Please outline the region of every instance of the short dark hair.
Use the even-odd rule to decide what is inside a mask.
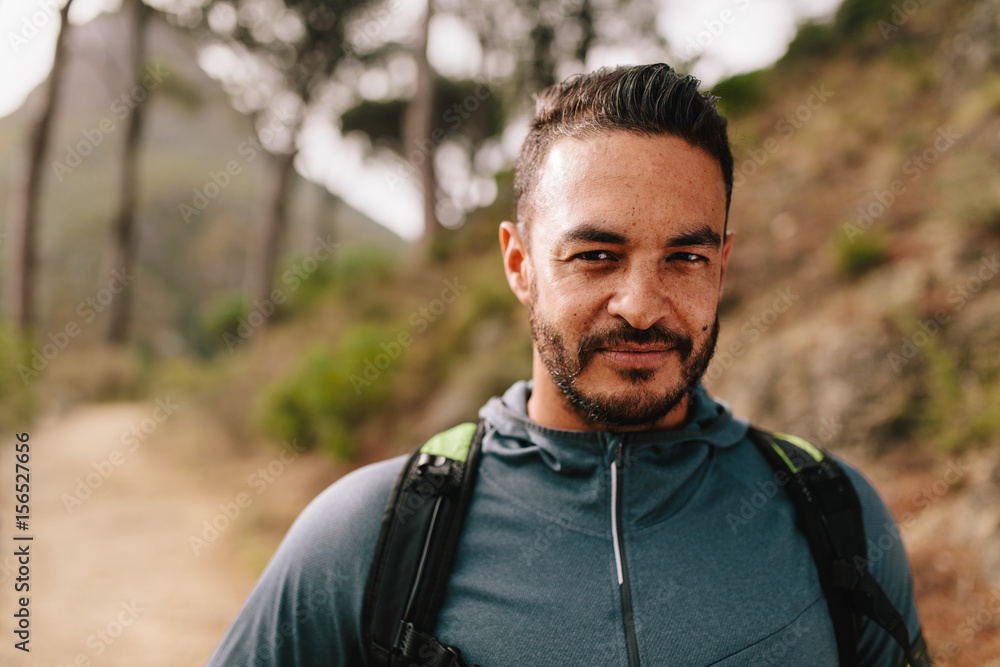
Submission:
[[[668,65],[660,64],[603,68],[591,73],[576,75],[547,88],[535,96],[535,111],[515,165],[515,218],[527,243],[527,224],[533,205],[534,191],[538,184],[542,166],[553,143],[561,137],[587,138],[614,131],[622,131],[648,136],[671,135],[685,140],[692,146],[703,150],[719,162],[725,184],[727,222],[733,184],[733,160],[727,133],[727,122],[716,107],[717,97],[699,92],[700,80],[690,75],[680,76]]]

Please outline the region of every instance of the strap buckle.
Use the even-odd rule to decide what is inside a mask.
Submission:
[[[444,456],[423,453],[419,456],[415,469],[417,473],[411,483],[411,488],[423,497],[430,498],[448,494],[460,484],[460,469],[456,467],[456,462]]]
[[[460,649],[456,647],[441,641],[435,637],[417,630],[411,622],[401,621],[400,633],[396,645],[402,657],[417,660],[417,664],[429,667],[478,667],[478,665],[468,666],[464,660]]]

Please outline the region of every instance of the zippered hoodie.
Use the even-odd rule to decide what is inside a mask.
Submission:
[[[531,382],[519,382],[479,411],[487,426],[478,478],[435,634],[440,640],[459,647],[467,661],[487,667],[592,665],[628,667],[662,665],[799,665],[818,667],[838,665],[834,632],[806,540],[795,526],[795,511],[768,465],[747,437],[748,424],[699,387],[692,394],[685,426],[669,431],[634,433],[562,431],[539,426],[526,415]],[[296,521],[210,661],[209,665],[366,665],[361,628],[362,600],[380,523],[393,484],[407,457],[399,457],[361,468],[333,484],[308,506]],[[858,472],[842,463],[856,488],[863,507],[871,571],[904,618],[911,640],[919,630],[909,567],[895,522],[871,486]],[[858,665],[896,665],[902,653],[885,631],[868,622],[861,629]]]

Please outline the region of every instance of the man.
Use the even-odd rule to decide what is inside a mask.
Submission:
[[[486,427],[476,482],[434,635],[461,650],[468,663],[486,667],[544,665],[838,665],[833,626],[808,543],[795,525],[795,507],[779,492],[746,524],[726,521],[775,474],[748,438],[748,427],[698,384],[712,356],[718,332],[718,307],[733,239],[727,228],[733,166],[724,120],[690,77],[680,77],[664,64],[603,70],[543,91],[516,167],[516,223],[500,227],[504,266],[511,290],[529,310],[534,347],[532,382],[519,382],[480,410]],[[366,665],[361,604],[384,509],[404,457],[361,468],[328,488],[297,520],[213,658],[213,665]],[[920,633],[907,560],[892,518],[867,480],[847,469],[862,504],[866,536],[877,543],[885,530],[895,538],[889,549],[870,561],[871,572],[903,618],[910,641]],[[884,630],[865,620],[859,629],[858,665],[898,665],[903,651]]]

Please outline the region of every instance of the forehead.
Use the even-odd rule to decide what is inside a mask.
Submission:
[[[665,225],[690,224],[708,225],[721,231],[725,221],[725,184],[719,163],[706,152],[689,144],[683,139],[669,135],[644,136],[625,132],[613,132],[583,139],[571,137],[561,138],[552,146],[543,164],[534,199],[536,213],[532,229],[544,234],[558,233],[560,229],[585,222],[618,224],[655,230]]]

